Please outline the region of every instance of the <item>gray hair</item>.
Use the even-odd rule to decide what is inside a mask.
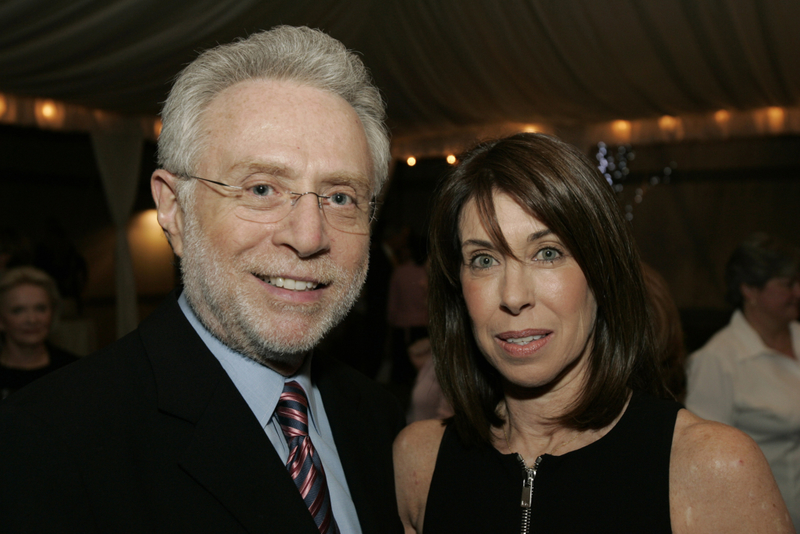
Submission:
[[[754,233],[747,237],[733,252],[727,263],[725,273],[726,291],[725,300],[735,308],[743,309],[744,299],[740,289],[743,284],[755,288],[762,289],[770,279],[781,277],[795,277],[800,275],[800,249],[793,245],[776,237],[763,233]]]
[[[369,73],[359,57],[337,40],[320,31],[304,27],[279,26],[270,30],[254,34],[246,38],[205,51],[179,74],[162,111],[162,129],[158,142],[158,160],[161,167],[176,175],[193,175],[200,156],[206,148],[206,140],[201,125],[203,114],[214,98],[225,89],[237,83],[250,80],[289,81],[308,86],[340,96],[351,105],[361,121],[370,151],[374,194],[378,194],[387,177],[390,152],[388,131],[385,125],[385,107],[379,91],[372,83]],[[179,193],[188,182],[180,181]]]

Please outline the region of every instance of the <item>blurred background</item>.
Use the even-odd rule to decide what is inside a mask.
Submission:
[[[689,353],[728,321],[722,276],[727,256],[746,234],[760,230],[800,245],[800,31],[800,2],[781,0],[436,0],[232,0],[68,0],[7,0],[0,3],[0,261],[34,263],[54,276],[67,302],[55,339],[74,353],[85,354],[132,330],[178,282],[173,256],[156,221],[149,189],[160,125],[157,114],[176,73],[203,49],[280,23],[321,28],[360,53],[386,99],[393,138],[391,174],[374,231],[370,281],[355,311],[328,341],[347,340],[353,364],[375,376],[390,350],[389,336],[374,336],[376,316],[384,329],[389,281],[395,267],[407,260],[410,240],[426,236],[427,202],[435,183],[457,160],[459,153],[480,140],[525,130],[550,133],[576,145],[607,175],[630,222],[645,261],[664,276],[681,314]]]

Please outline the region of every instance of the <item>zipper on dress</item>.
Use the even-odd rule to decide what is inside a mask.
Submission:
[[[532,498],[534,483],[538,468],[542,460],[542,456],[537,457],[532,467],[527,467],[522,456],[518,452],[516,456],[522,467],[524,476],[521,498],[522,519],[521,526],[521,534],[529,534],[530,530]]]

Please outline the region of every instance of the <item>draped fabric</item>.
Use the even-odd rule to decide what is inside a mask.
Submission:
[[[586,150],[596,141],[655,145],[677,141],[724,141],[800,133],[800,0],[337,0],[0,0],[0,94],[0,122],[38,124],[32,110],[14,102],[47,97],[85,108],[84,119],[72,121],[74,109],[64,111],[58,128],[94,131],[93,140],[118,234],[116,256],[121,334],[135,325],[129,253],[122,229],[129,215],[139,162],[133,154],[142,141],[135,133],[115,134],[101,109],[136,118],[145,135],[167,94],[174,76],[203,49],[283,23],[321,28],[361,54],[387,101],[394,156],[455,153],[479,139],[531,128],[556,134]],[[656,189],[636,209],[633,224],[646,257],[672,281],[680,304],[714,305],[720,298],[698,288],[720,285],[716,269],[748,228],[796,236],[796,182],[765,176],[763,182],[743,188],[735,184],[686,184]],[[638,158],[637,169],[648,172],[665,166],[673,157],[666,154],[648,167]],[[725,168],[746,167],[747,150],[737,150]],[[708,157],[708,143],[696,149],[702,170]],[[618,118],[632,121],[624,131],[611,128]],[[690,152],[677,159],[681,169],[688,169]],[[698,213],[721,220],[710,225]],[[797,165],[780,161],[780,168]]]
[[[795,26],[800,19],[800,2],[785,0],[461,0],[204,0],[5,0],[0,7],[0,91],[16,94],[52,97],[87,106],[129,113],[155,114],[175,74],[203,48],[282,23],[318,26],[360,52],[388,101],[390,120],[396,140],[448,137],[466,129],[476,135],[509,123],[549,122],[562,129],[575,124],[630,119],[797,105],[800,94],[800,35]]]
[[[103,184],[107,202],[110,210],[116,231],[116,239],[114,252],[116,297],[117,337],[121,337],[136,328],[139,322],[136,290],[131,256],[127,236],[127,225],[137,193],[143,138],[139,124],[131,120],[121,123],[114,131],[92,132],[92,144]]]

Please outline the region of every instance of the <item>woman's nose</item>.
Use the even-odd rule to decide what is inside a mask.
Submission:
[[[518,315],[527,308],[535,306],[535,295],[534,280],[528,274],[524,266],[511,261],[505,268],[501,285],[501,306],[513,315]]]

